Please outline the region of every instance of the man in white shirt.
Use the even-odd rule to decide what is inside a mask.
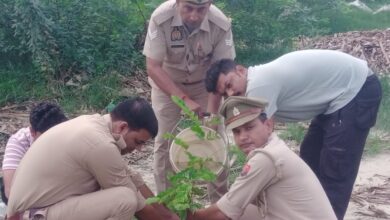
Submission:
[[[380,82],[367,65],[366,61],[362,60],[341,52],[328,50],[305,50],[289,53],[269,63],[247,68],[235,64],[233,60],[224,59],[213,64],[208,71],[206,79],[206,89],[210,92],[226,96],[238,95],[268,99],[269,104],[265,110],[268,116],[273,117],[278,121],[285,122],[292,122],[312,120],[307,134],[301,146],[300,154],[302,158],[312,169],[319,179],[327,194],[338,219],[343,219],[357,174],[365,142],[370,129],[375,123],[382,94]]]

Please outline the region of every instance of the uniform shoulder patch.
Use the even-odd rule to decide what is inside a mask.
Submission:
[[[176,10],[174,1],[167,1],[163,3],[152,13],[151,18],[158,26],[174,16]]]
[[[251,168],[252,167],[248,164],[245,164],[243,167],[243,168],[240,174],[242,176],[246,176],[249,172]]]

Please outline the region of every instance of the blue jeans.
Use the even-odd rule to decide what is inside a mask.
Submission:
[[[307,133],[302,143],[300,153],[301,158],[310,166],[320,181],[339,220],[343,219],[348,206],[353,187],[358,171],[364,147],[370,128],[375,125],[377,115],[382,95],[381,85],[376,75],[370,75],[367,79],[363,86],[354,99],[350,101],[347,105],[335,112],[327,115],[322,114],[313,119],[310,125]]]

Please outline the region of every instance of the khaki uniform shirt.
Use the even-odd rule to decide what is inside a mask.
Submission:
[[[189,33],[183,24],[177,9],[175,0],[171,0],[163,3],[154,11],[151,17],[144,47],[143,54],[147,57],[163,62],[163,68],[174,82],[181,83],[194,83],[202,81],[205,77],[205,74],[211,63],[217,60],[225,58],[235,59],[235,54],[230,21],[220,10],[213,5],[211,5],[210,9],[199,28]]]
[[[116,138],[111,132],[112,128],[111,117],[108,115],[102,116],[97,114],[81,116],[58,125],[50,129],[38,138],[33,144],[21,162],[16,172],[11,190],[7,211],[7,215],[10,216],[17,212],[21,212],[28,209],[46,207],[59,202],[72,196],[78,196],[104,189],[120,186],[124,186],[137,191],[137,187],[144,184],[141,176],[137,173],[129,169],[120,154],[120,150],[127,146],[122,138]],[[144,199],[140,193],[138,193],[138,211],[144,207]]]
[[[254,150],[248,156],[249,161],[243,168],[241,175],[237,178],[227,194],[226,194],[217,202],[217,206],[225,215],[234,220],[239,218],[243,213],[246,207],[251,203],[259,207],[261,215],[252,219],[262,219],[271,220],[275,219],[324,220],[331,220],[336,218],[329,201],[320,183],[311,169],[274,134],[264,148]]]

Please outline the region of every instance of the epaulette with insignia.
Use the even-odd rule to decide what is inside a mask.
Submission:
[[[158,26],[174,16],[176,9],[175,7],[176,3],[177,2],[170,0],[172,1],[167,1],[163,3],[152,13],[151,18]]]

